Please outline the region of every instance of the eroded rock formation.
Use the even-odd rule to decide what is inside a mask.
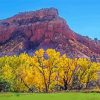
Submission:
[[[73,57],[88,57],[92,54],[97,55],[95,56],[100,56],[100,41],[95,41],[87,37],[79,35],[71,30],[64,19],[59,16],[58,11],[57,9],[53,8],[49,8],[47,9],[43,9],[36,11],[21,13],[18,14],[10,18],[3,20],[0,21],[0,55],[7,55],[18,54],[22,52],[25,52],[32,53],[36,50],[40,48],[44,48],[45,49],[49,48],[53,48],[61,52],[62,53],[66,53],[68,56]]]

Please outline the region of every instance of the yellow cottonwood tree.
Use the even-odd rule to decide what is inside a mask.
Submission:
[[[85,85],[86,88],[88,88],[88,83],[92,81],[96,81],[98,78],[98,71],[100,71],[100,64],[95,62],[91,62],[91,61],[85,58],[79,58],[77,61],[78,65],[80,68],[81,69],[77,71],[77,75],[80,82]]]
[[[74,58],[75,59],[68,58],[65,54],[61,55],[60,52],[57,51],[53,49],[49,49],[45,50],[44,49],[40,49],[36,51],[33,56],[29,56],[28,54],[24,53],[23,53],[18,56],[17,55],[0,57],[0,83],[1,85],[4,81],[5,82],[11,86],[9,87],[11,91],[20,92],[50,92],[63,89],[63,90],[72,89],[74,88],[73,81],[75,85],[76,84],[74,78],[75,77],[77,77],[78,84],[81,85],[81,84],[85,86],[85,88],[89,88],[89,83],[92,82],[97,82],[99,74],[97,73],[100,72],[100,63],[92,62],[88,59],[84,58],[78,58],[80,59]],[[0,87],[0,88],[4,89],[4,87]],[[57,88],[59,87],[60,89]],[[79,89],[81,89],[80,87]]]
[[[34,57],[33,56],[34,61],[34,65],[37,69],[39,72],[43,82],[43,84],[42,84],[45,90],[45,92],[47,92],[51,89],[49,88],[53,86],[50,85],[53,84],[56,76],[54,76],[58,68],[57,64],[59,63],[60,53],[55,51],[56,50],[51,49],[47,49],[45,52],[43,49],[39,49],[41,50],[36,51]]]

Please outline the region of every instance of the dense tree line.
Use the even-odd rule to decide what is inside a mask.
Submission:
[[[61,55],[60,52],[58,52],[53,49],[47,49],[46,51],[42,49],[38,50],[34,53],[34,56],[29,56],[28,54],[24,53],[23,53],[18,56],[14,55],[15,56],[5,56],[0,58],[0,91],[9,92],[51,92],[65,90],[69,90],[76,89],[81,90],[79,89],[95,88],[97,87],[97,80],[99,79],[99,75],[98,74],[100,70],[100,63],[92,62],[88,59],[84,58],[77,58],[71,59],[66,56],[66,54]]]

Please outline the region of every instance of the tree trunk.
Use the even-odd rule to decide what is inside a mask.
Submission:
[[[67,80],[65,79],[63,79],[64,83],[64,90],[67,90],[67,85],[68,87]]]

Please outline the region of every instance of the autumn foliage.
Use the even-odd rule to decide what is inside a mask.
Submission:
[[[29,56],[28,54],[24,53],[23,53],[18,56],[14,55],[15,56],[5,56],[0,58],[0,91],[4,91],[9,92],[7,91],[22,92],[51,92],[65,90],[78,89],[95,88],[100,85],[96,84],[98,83],[100,67],[100,63],[92,62],[88,59],[84,58],[77,58],[71,59],[66,56],[66,54],[61,55],[60,53],[53,49],[49,49],[45,50],[41,49],[35,52],[33,56]]]

